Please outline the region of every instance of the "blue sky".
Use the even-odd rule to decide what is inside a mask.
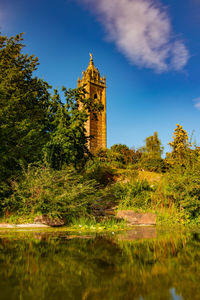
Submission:
[[[167,145],[171,139],[177,123],[181,124],[190,136],[194,130],[195,141],[200,145],[200,11],[200,0],[77,0],[33,0],[0,0],[0,25],[2,34],[12,35],[23,32],[26,46],[25,52],[38,56],[40,63],[37,74],[48,82],[54,87],[76,87],[77,77],[81,75],[81,71],[87,68],[89,61],[89,52],[93,53],[95,66],[99,68],[101,75],[105,74],[107,81],[107,134],[109,147],[116,143],[120,143],[137,148],[143,145],[145,138],[157,131],[166,151],[170,150]]]

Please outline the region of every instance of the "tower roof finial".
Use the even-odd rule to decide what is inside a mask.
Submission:
[[[90,61],[93,61],[93,54],[91,53],[89,53],[90,57]]]

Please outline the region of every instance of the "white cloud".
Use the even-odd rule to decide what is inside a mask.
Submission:
[[[168,71],[169,69],[180,70],[185,66],[189,58],[189,53],[184,43],[180,40],[172,40],[173,33],[169,17],[164,7],[158,4],[157,0],[79,0],[94,12],[106,30],[108,39],[116,44],[117,48],[128,58],[131,63],[139,66],[151,68],[159,72]]]
[[[187,49],[183,42],[179,41],[175,41],[173,45],[172,46],[172,68],[174,68],[176,70],[181,70],[186,64],[189,58],[189,54]]]
[[[198,109],[199,111],[200,109],[200,97],[196,98],[193,100],[195,102],[194,107]]]

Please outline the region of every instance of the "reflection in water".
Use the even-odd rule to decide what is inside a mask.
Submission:
[[[118,240],[122,240],[133,241],[139,239],[143,239],[156,238],[156,227],[154,226],[144,227],[146,226],[143,226],[139,227],[135,227],[135,228],[128,231],[124,234],[118,234]]]
[[[94,300],[143,299],[152,300],[165,299],[176,300],[199,299],[200,291],[200,241],[199,234],[186,233],[160,234],[156,236],[155,228],[135,229],[125,234],[113,235],[82,236],[78,237],[68,235],[63,232],[34,232],[0,233],[0,300],[22,299],[37,300],[43,299],[66,300],[71,299]]]

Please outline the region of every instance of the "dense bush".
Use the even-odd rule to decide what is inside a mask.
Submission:
[[[145,180],[141,180],[143,181],[136,181],[133,183],[128,183],[130,182],[124,183],[119,183],[115,184],[112,188],[113,196],[118,199],[119,199],[119,208],[122,209],[146,209],[150,207],[151,203],[151,195],[154,190],[153,186],[150,186],[148,182]]]
[[[132,166],[137,164],[141,157],[142,153],[138,150],[130,149],[125,145],[120,144],[116,144],[111,147],[111,149],[102,149],[98,150],[95,154],[95,156],[99,161],[104,162],[114,167],[115,168],[126,168],[126,167],[131,165]]]
[[[197,220],[200,219],[200,163],[197,161],[191,162],[184,166],[177,165],[173,167],[170,171],[166,176],[164,184],[165,192],[165,197],[168,199],[169,203],[172,202],[176,205],[176,207],[187,212],[188,216],[190,220],[195,219]]]
[[[152,172],[158,172],[163,173],[167,171],[168,166],[164,159],[160,158],[150,158],[146,157],[141,160],[139,164],[139,167],[145,170]]]
[[[85,176],[89,179],[93,179],[100,184],[100,185],[105,186],[115,181],[115,173],[113,169],[109,164],[105,163],[102,162],[96,159],[88,161],[88,162],[85,167]]]
[[[53,170],[47,167],[39,166],[32,166],[30,165],[27,171],[25,171],[19,181],[13,181],[12,184],[13,194],[9,198],[5,199],[4,204],[5,208],[10,212],[14,212],[20,215],[48,214],[52,216],[66,218],[70,220],[74,217],[78,218],[78,217],[87,215],[90,211],[90,204],[94,203],[98,199],[99,195],[96,182],[93,180],[87,180],[82,176],[77,174],[77,173],[74,169],[70,168],[58,171]]]

